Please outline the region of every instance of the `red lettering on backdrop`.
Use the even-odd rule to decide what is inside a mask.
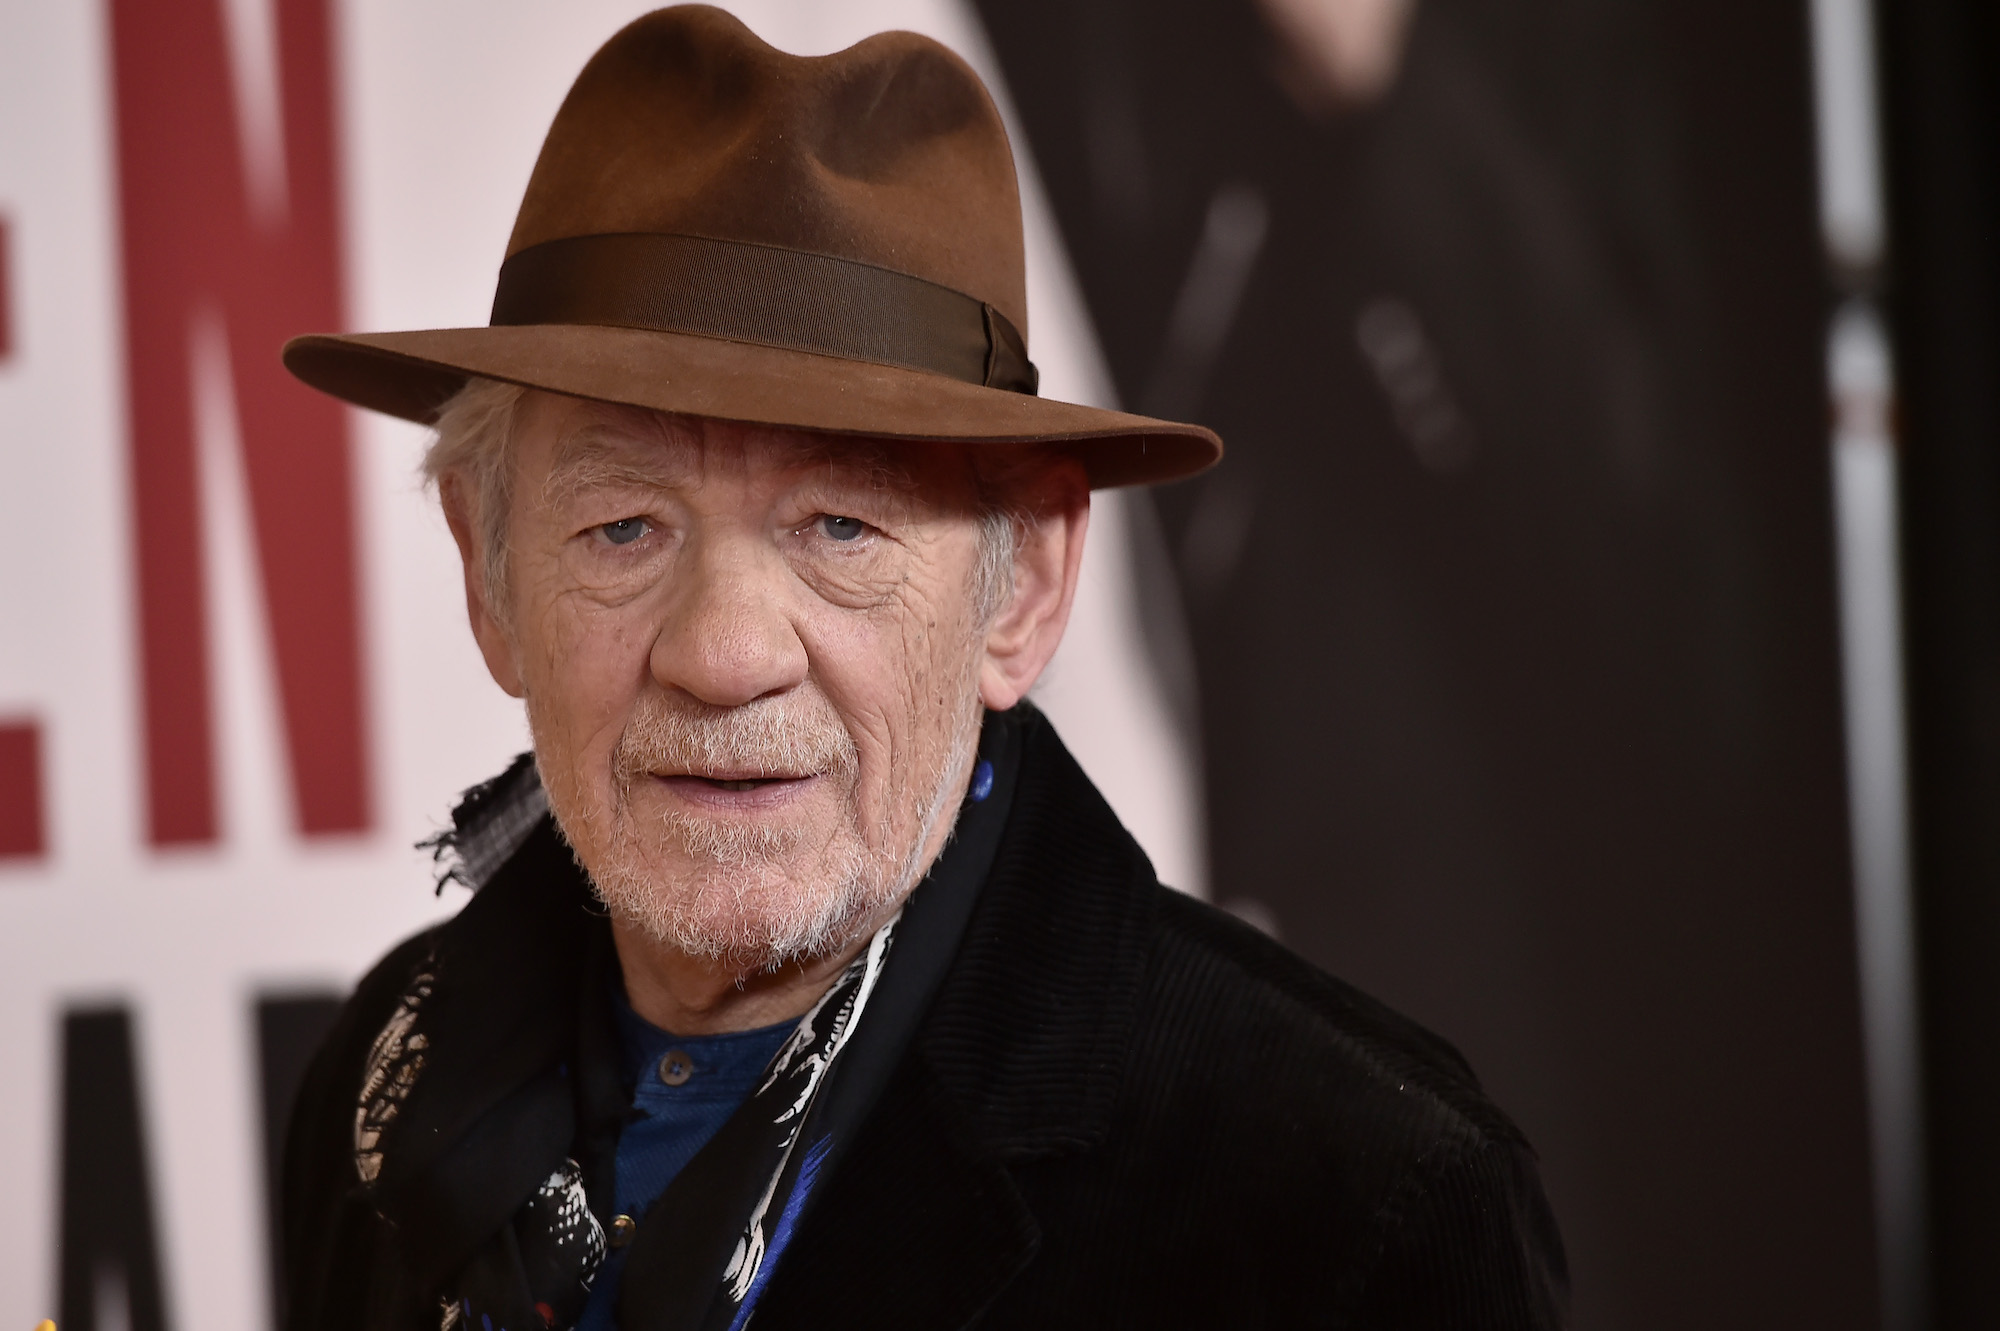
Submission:
[[[32,723],[0,723],[0,857],[41,856],[45,851],[39,727]]]
[[[284,218],[257,215],[242,153],[221,0],[111,0],[124,279],[149,831],[153,844],[213,841],[217,834],[217,797],[191,368],[191,332],[202,311],[218,314],[226,330],[251,508],[299,825],[307,834],[355,830],[368,822],[353,500],[345,409],[293,381],[278,362],[280,345],[291,334],[343,327],[328,0],[273,0],[287,204]]]
[[[4,217],[0,217],[0,362],[11,356],[13,349],[11,317],[11,296],[9,280],[9,264],[10,260],[8,223]]]

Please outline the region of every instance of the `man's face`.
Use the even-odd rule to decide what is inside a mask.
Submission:
[[[617,920],[662,944],[750,969],[838,951],[900,899],[936,852],[965,787],[979,726],[984,617],[976,592],[980,528],[964,455],[935,445],[897,449],[734,424],[673,419],[533,392],[519,407],[508,557],[511,647],[544,781],[559,822]]]

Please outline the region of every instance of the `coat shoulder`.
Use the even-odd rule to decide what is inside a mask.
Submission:
[[[1232,1101],[1250,1106],[1266,1095],[1280,1096],[1307,1112],[1337,1112],[1364,1102],[1379,1111],[1352,1126],[1374,1123],[1399,1138],[1421,1123],[1424,1132],[1407,1146],[1421,1150],[1420,1141],[1526,1145],[1520,1130],[1486,1095],[1466,1058],[1449,1042],[1389,1006],[1313,965],[1258,930],[1225,912],[1172,889],[1158,888],[1150,963],[1142,990],[1139,1023],[1163,1028],[1134,1044],[1137,1051],[1165,1038],[1185,1054],[1222,1059],[1238,1076]],[[1132,1071],[1143,1078],[1150,1069],[1137,1065]]]
[[[1044,1234],[1033,1273],[1010,1291],[992,1325],[1037,1325],[1103,1283],[1103,1270],[1118,1269],[1098,1324],[1350,1325],[1359,1328],[1478,1326],[1504,1331],[1549,1331],[1565,1324],[1566,1264],[1531,1149],[1514,1123],[1486,1097],[1466,1060],[1444,1040],[1219,910],[1156,887],[1143,972],[1132,1009],[1114,1106],[1097,1145],[1075,1156],[1019,1163],[1015,1171]]]

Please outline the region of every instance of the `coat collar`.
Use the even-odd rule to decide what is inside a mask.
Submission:
[[[1009,1161],[1091,1146],[1102,1140],[1107,1128],[1133,1026],[1155,907],[1156,876],[1147,858],[1039,712],[1023,726],[1023,769],[1007,831],[955,962],[918,1041],[922,1055],[984,1146]]]
[[[427,968],[437,979],[416,1020],[427,1045],[415,1088],[391,1127],[380,1178],[367,1192],[375,1209],[398,1228],[406,1257],[427,1282],[446,1279],[487,1236],[499,1228],[569,1153],[576,1128],[570,1061],[585,977],[610,949],[609,928],[566,844],[545,818],[457,916],[440,928]]]
[[[1087,1151],[1105,1139],[1132,1038],[1158,887],[1151,865],[1042,717],[1031,711],[1022,724],[1023,762],[1008,826],[956,958],[915,1043],[849,1158],[780,1266],[756,1314],[759,1331],[894,1327],[938,1331],[967,1326],[1033,1260],[1041,1228],[1010,1172],[1024,1161]]]

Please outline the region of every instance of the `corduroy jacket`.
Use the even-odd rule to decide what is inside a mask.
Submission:
[[[1221,912],[1167,889],[1043,718],[1028,718],[1013,804],[990,871],[944,983],[847,1156],[826,1180],[756,1310],[756,1331],[1081,1327],[1523,1329],[1566,1325],[1566,1276],[1561,1243],[1528,1145],[1449,1045]],[[455,919],[397,948],[360,984],[306,1078],[288,1142],[284,1202],[288,1331],[432,1331],[443,1281],[574,1145],[575,1122],[515,1112],[526,1099],[564,1095],[550,1065],[569,1056],[590,934],[604,923],[542,884],[573,869],[553,829],[541,829]],[[397,1124],[397,1147],[426,1165],[364,1187],[355,1176],[355,1108],[371,1042],[423,968],[440,977],[424,1017],[458,1033],[422,1073],[468,1089]],[[484,971],[486,982],[451,985],[453,974]]]

